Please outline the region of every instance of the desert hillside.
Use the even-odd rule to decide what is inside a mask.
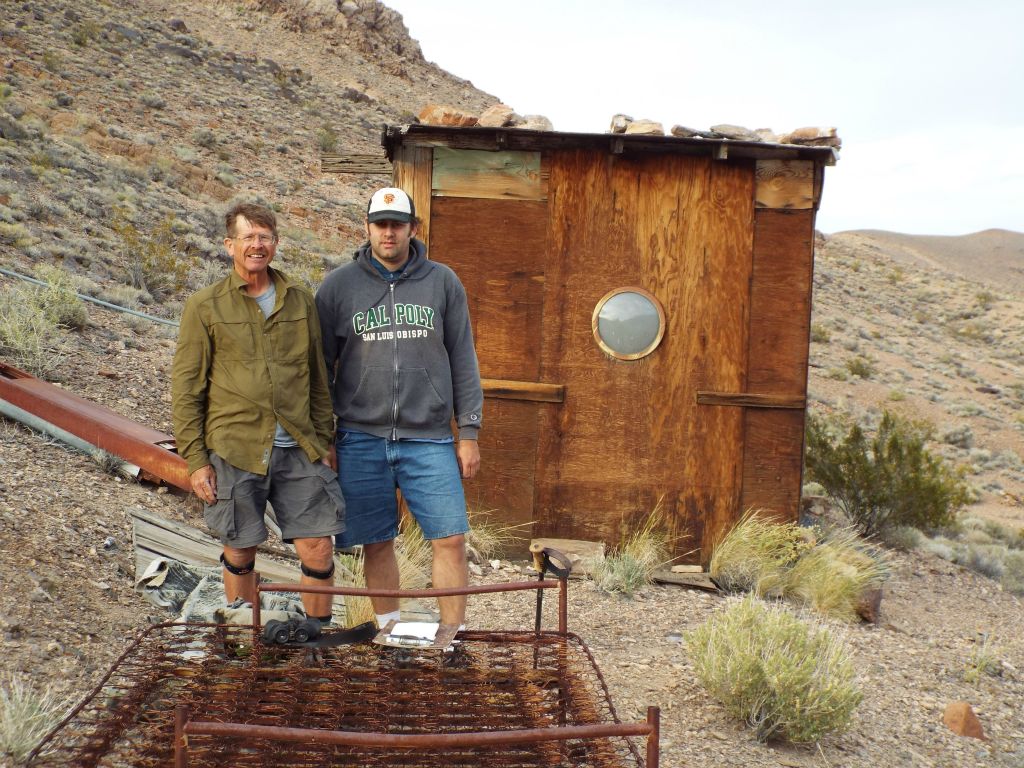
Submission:
[[[840,232],[832,235],[833,242],[868,252],[875,252],[900,264],[914,264],[930,269],[940,276],[946,272],[1000,289],[1008,289],[1018,292],[1024,291],[1024,234],[1001,229],[990,229],[961,236],[941,236],[913,235],[877,230],[857,230]]]
[[[477,112],[499,100],[427,62],[398,15],[377,0],[4,0],[0,14],[0,267],[31,275],[56,266],[82,293],[167,318],[177,317],[184,297],[224,272],[221,213],[234,198],[257,198],[279,211],[282,267],[314,285],[359,243],[365,197],[387,177],[321,174],[321,152],[377,153],[383,125],[409,122],[430,101]],[[911,552],[897,557],[897,575],[887,593],[879,626],[848,628],[868,693],[854,730],[815,749],[763,746],[697,687],[680,638],[722,605],[720,596],[657,586],[629,603],[580,586],[575,627],[591,643],[623,716],[642,716],[648,703],[663,706],[663,766],[1023,765],[1024,613],[1021,599],[989,579],[937,558]],[[934,425],[932,449],[965,471],[976,500],[967,512],[1020,529],[1024,520],[1024,234],[994,230],[958,237],[933,237],[866,230],[818,236],[810,356],[810,409],[817,414],[844,414],[870,425],[887,409]],[[0,417],[0,682],[10,673],[75,701],[93,686],[139,629],[167,617],[135,594],[130,508],[139,507],[194,525],[199,516],[184,498],[107,473],[95,460]],[[47,338],[48,379],[138,421],[168,433],[174,328],[90,305],[84,326]],[[942,706],[955,698],[972,700],[992,738],[984,743],[953,736],[942,724]],[[969,685],[960,674],[981,632],[1002,642],[1000,676]],[[470,618],[484,627],[501,624],[486,602]],[[0,298],[24,285],[0,274]]]

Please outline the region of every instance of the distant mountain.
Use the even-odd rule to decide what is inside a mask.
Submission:
[[[878,230],[858,230],[839,232],[828,237],[829,241],[836,245],[844,244],[854,249],[862,248],[887,255],[897,262],[941,269],[973,281],[981,282],[1002,290],[1024,291],[1024,233],[998,229],[990,229],[963,236],[945,236],[911,235]]]

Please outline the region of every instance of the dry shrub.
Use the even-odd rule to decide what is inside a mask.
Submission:
[[[8,755],[17,763],[22,762],[36,745],[59,721],[66,707],[64,702],[55,697],[48,688],[39,693],[27,687],[18,676],[12,675],[0,680],[0,756]]]
[[[743,720],[753,727],[759,740],[779,739],[796,743],[816,742],[826,734],[846,730],[862,697],[849,652],[843,640],[823,625],[799,618],[782,606],[769,607],[751,595],[733,603],[686,636],[687,647],[693,658],[698,679],[729,713]]]
[[[859,537],[852,528],[836,528],[816,539],[810,529],[802,528],[793,523],[779,523],[755,511],[748,511],[734,528],[724,536],[715,549],[709,565],[709,574],[723,590],[735,592],[751,591],[757,596],[783,598],[835,618],[852,621],[856,616],[856,608],[867,591],[880,586],[888,578],[891,568],[882,551]]]
[[[722,537],[715,547],[709,565],[709,574],[720,588],[729,592],[741,592],[752,591],[759,595],[771,592],[782,582],[785,571],[809,545],[804,532],[795,523],[782,523],[765,516],[761,510],[748,510],[734,527]]]
[[[401,589],[422,589],[428,584],[432,558],[431,544],[423,538],[422,532],[411,516],[402,516],[399,536],[395,541],[395,552],[399,570],[399,583]],[[339,554],[335,556],[342,582],[347,586],[366,587],[363,553],[359,550],[358,554]],[[345,596],[345,624],[350,627],[374,620],[375,616],[370,598],[361,596]]]
[[[0,354],[10,363],[38,377],[44,377],[59,369],[69,349],[69,345],[60,332],[59,327],[42,303],[42,290],[30,286],[12,285],[0,290]]]
[[[839,528],[831,531],[814,546],[804,552],[786,573],[783,592],[786,599],[813,610],[820,614],[852,622],[858,618],[857,607],[866,593],[881,586],[891,575],[890,564],[882,551],[859,537],[852,528]]]
[[[470,557],[477,562],[481,562],[492,559],[511,549],[528,535],[532,521],[509,525],[504,525],[491,521],[496,510],[486,510],[468,509],[468,516],[470,529],[466,536],[466,544]]]
[[[653,573],[660,567],[670,562],[673,538],[668,532],[670,525],[660,499],[639,529],[628,535],[614,552],[603,559],[592,562],[588,567],[596,584],[602,591],[632,596],[636,591],[652,582]]]

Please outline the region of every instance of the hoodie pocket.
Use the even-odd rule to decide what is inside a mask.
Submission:
[[[411,428],[443,428],[447,426],[452,414],[450,406],[438,391],[425,368],[401,369],[399,380],[399,425]]]
[[[393,376],[391,368],[379,367],[367,367],[363,371],[357,387],[342,415],[342,420],[365,424],[389,425],[391,421],[391,411],[393,400]]]

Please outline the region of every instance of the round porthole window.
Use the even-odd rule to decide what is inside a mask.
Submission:
[[[598,344],[607,354],[622,360],[635,360],[650,354],[659,344],[664,334],[665,314],[660,302],[650,292],[638,287],[626,287],[610,291],[596,304],[592,320],[593,333]]]

